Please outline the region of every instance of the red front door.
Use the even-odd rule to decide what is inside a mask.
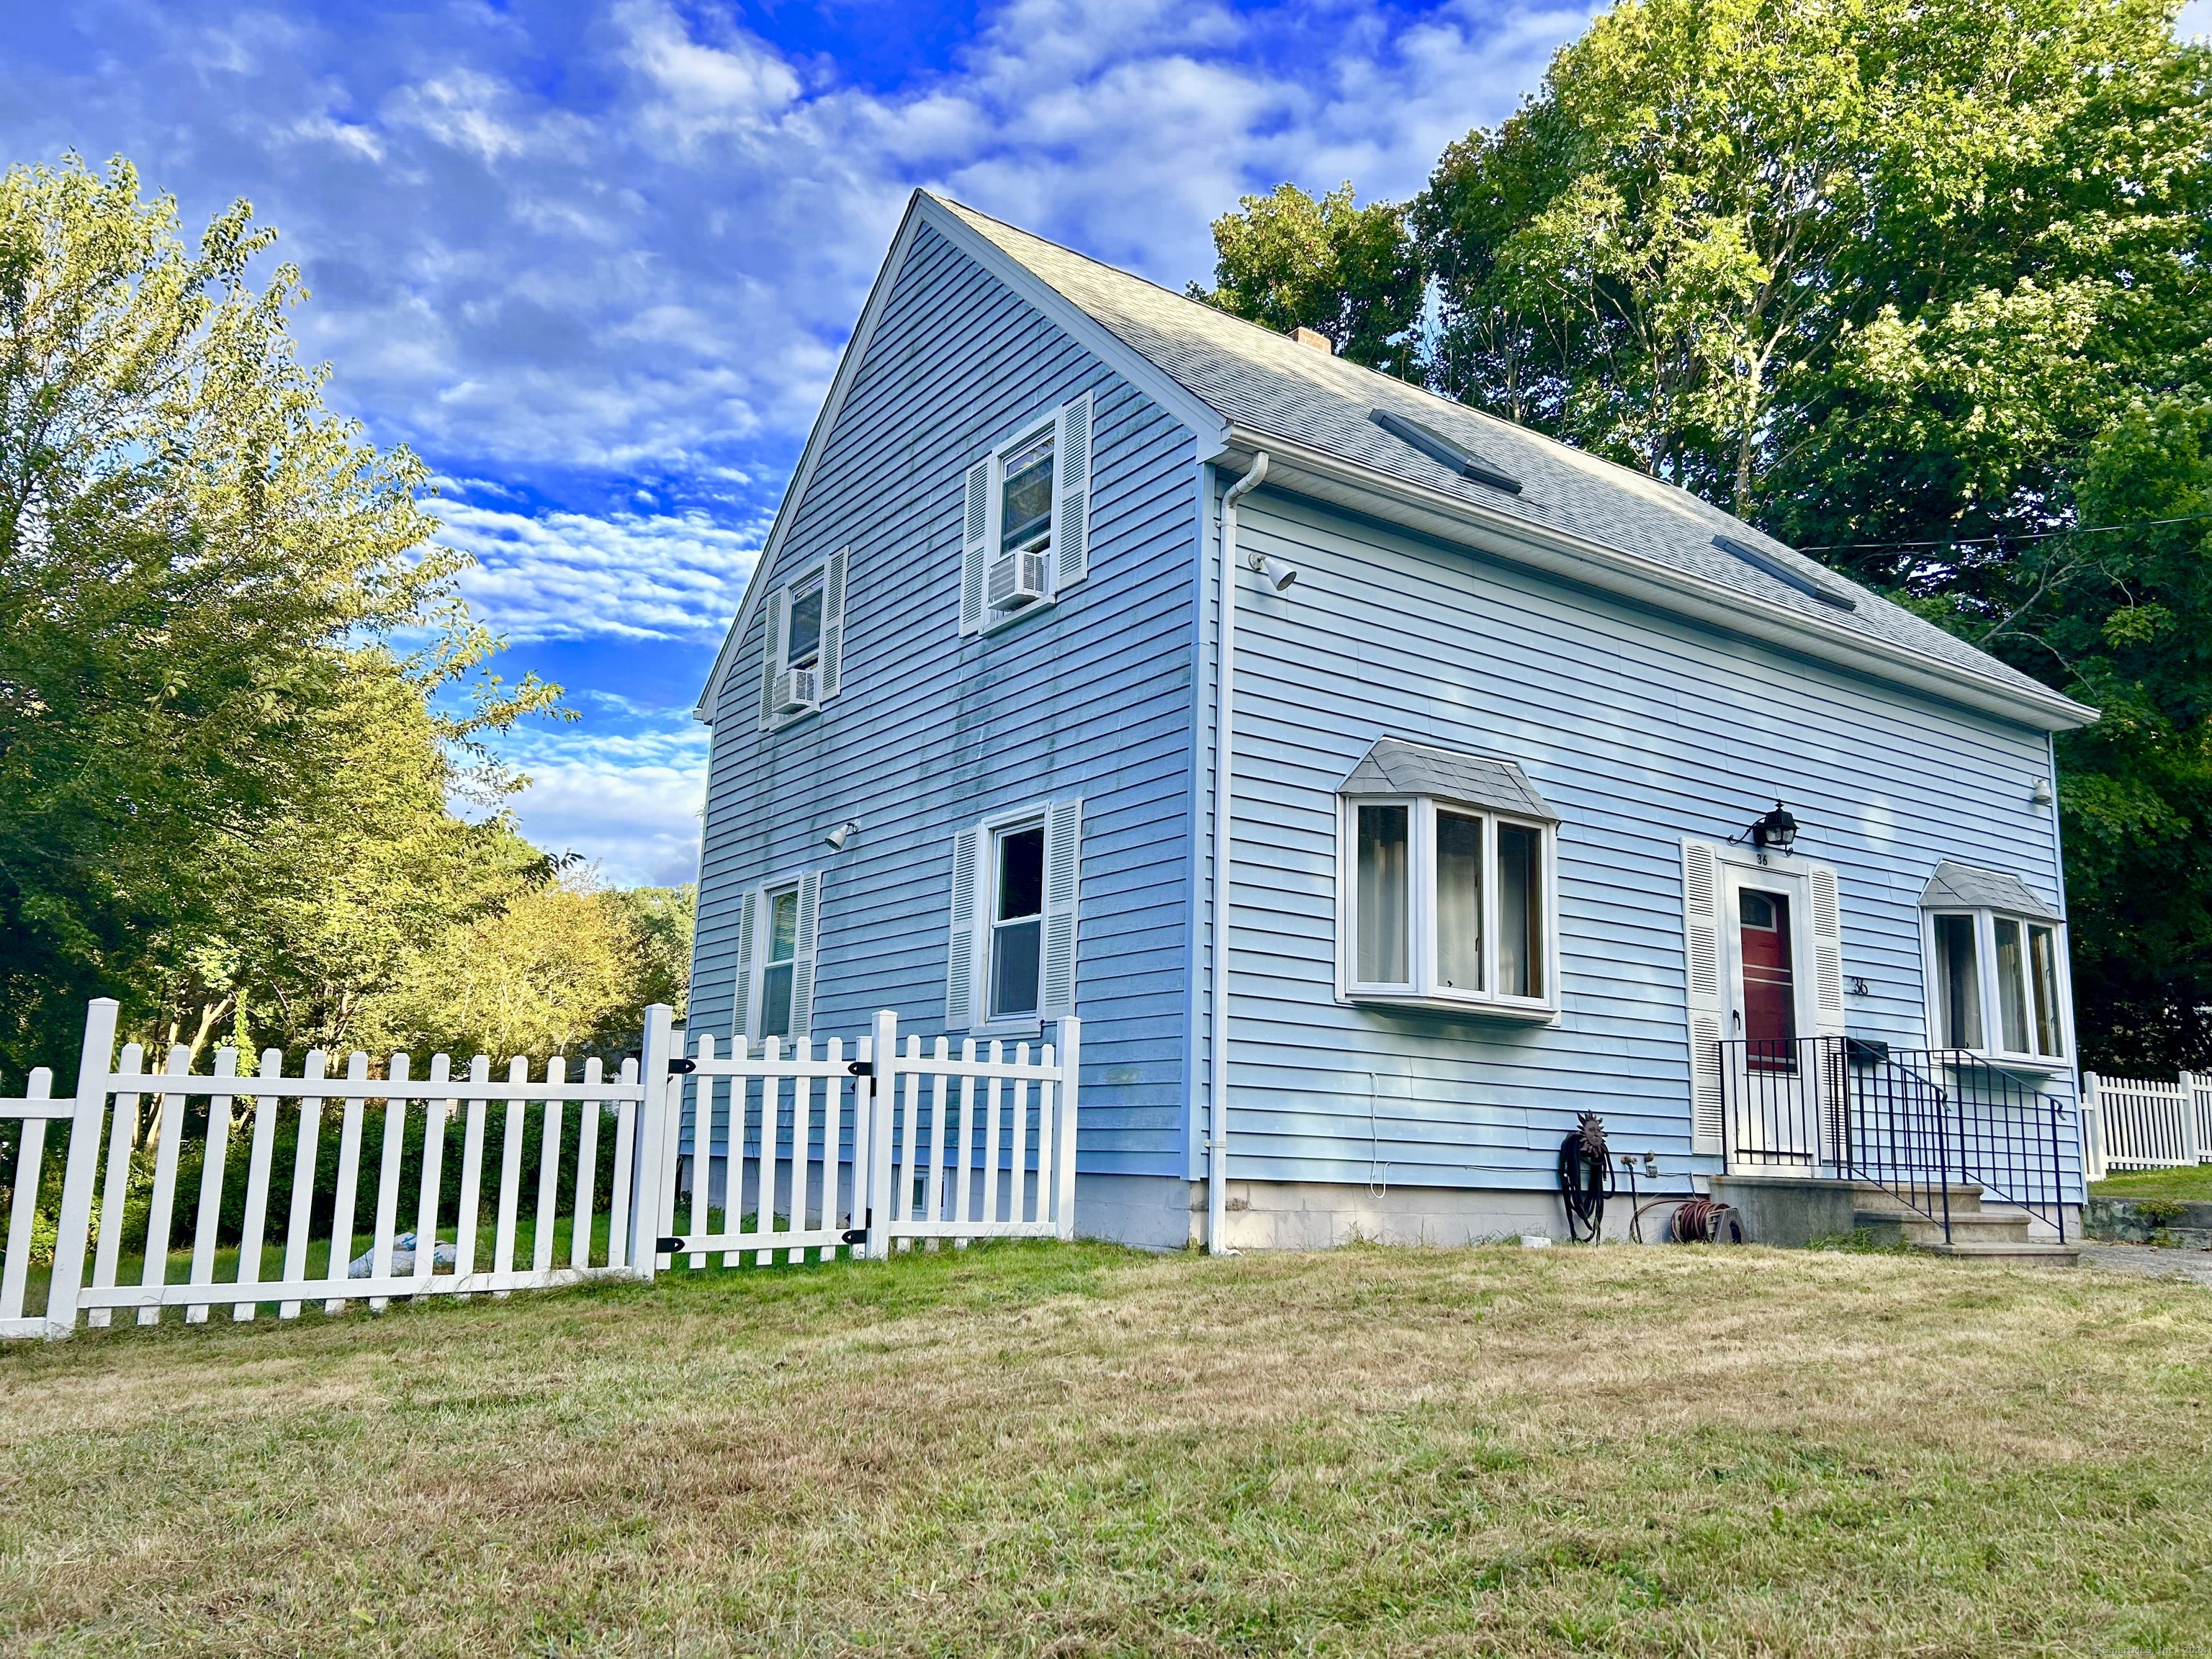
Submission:
[[[1793,1042],[1796,1036],[1796,999],[1789,897],[1783,894],[1746,889],[1740,890],[1740,950],[1747,1060],[1754,1069],[1786,1069],[1794,1063]]]

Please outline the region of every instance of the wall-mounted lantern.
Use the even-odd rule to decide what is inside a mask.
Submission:
[[[1729,839],[1738,845],[1747,841],[1759,852],[1771,851],[1785,854],[1790,853],[1799,833],[1798,823],[1778,799],[1774,808],[1754,821],[1743,834]]]

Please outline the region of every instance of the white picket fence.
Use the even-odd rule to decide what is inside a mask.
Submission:
[[[643,1052],[609,1079],[595,1059],[573,1080],[558,1057],[534,1081],[519,1057],[498,1080],[482,1055],[459,1077],[441,1054],[418,1076],[408,1054],[392,1055],[378,1078],[362,1052],[336,1077],[319,1050],[288,1077],[276,1049],[241,1073],[236,1050],[218,1050],[210,1073],[193,1073],[181,1046],[152,1073],[138,1044],[115,1054],[117,1004],[91,1004],[75,1095],[56,1100],[49,1070],[33,1072],[23,1098],[0,1098],[0,1126],[14,1120],[19,1140],[0,1275],[0,1338],[63,1335],[128,1309],[145,1325],[175,1306],[194,1324],[224,1305],[240,1321],[273,1304],[280,1318],[422,1295],[495,1296],[605,1278],[650,1279],[679,1254],[695,1268],[718,1253],[725,1265],[845,1255],[880,1259],[924,1239],[1073,1237],[1079,1021],[1061,1022],[1059,1044],[960,1052],[910,1036],[900,1053],[895,1015],[882,1014],[848,1062],[840,1042],[719,1054],[703,1034],[689,1056],[665,1006],[648,1009]],[[64,1124],[68,1143],[44,1310],[26,1313],[50,1124]],[[281,1117],[295,1128],[282,1221],[271,1212]],[[148,1206],[136,1282],[125,1282],[124,1237],[137,1195]],[[242,1133],[245,1183],[234,1243],[226,1243],[222,1212]],[[179,1172],[198,1155],[197,1196],[179,1216]],[[461,1122],[457,1180],[446,1179],[447,1125]],[[374,1174],[364,1181],[364,1129],[379,1127]],[[173,1262],[181,1218],[191,1229],[189,1263]],[[420,1143],[413,1192],[401,1190],[409,1146]],[[328,1188],[320,1176],[326,1136],[338,1146]],[[538,1136],[534,1170],[525,1166],[532,1122]],[[151,1188],[137,1190],[151,1144]],[[690,1225],[678,1231],[679,1187]],[[204,1128],[187,1130],[204,1102]]]
[[[2212,1075],[2183,1073],[2178,1082],[2102,1076],[2090,1072],[2084,1074],[2081,1116],[2086,1180],[2100,1181],[2110,1170],[2182,1167],[2212,1161]]]

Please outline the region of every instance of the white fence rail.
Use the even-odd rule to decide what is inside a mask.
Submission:
[[[2085,1175],[2089,1181],[2102,1180],[2109,1171],[2189,1166],[2212,1160],[2212,1075],[2184,1072],[2176,1082],[2085,1074],[2082,1103]]]
[[[705,1035],[689,1057],[665,1007],[649,1009],[643,1051],[610,1079],[594,1059],[573,1079],[557,1057],[534,1080],[520,1058],[498,1079],[481,1055],[459,1077],[442,1054],[418,1077],[408,1054],[391,1055],[379,1078],[360,1052],[336,1076],[319,1050],[289,1076],[276,1049],[242,1072],[236,1050],[219,1050],[210,1073],[192,1073],[182,1047],[151,1072],[138,1044],[115,1054],[116,1004],[91,1005],[75,1095],[55,1099],[50,1071],[33,1072],[22,1098],[0,1098],[0,1133],[16,1141],[0,1278],[0,1338],[63,1335],[126,1310],[149,1325],[174,1306],[193,1324],[221,1307],[242,1322],[271,1304],[281,1318],[406,1296],[505,1294],[609,1277],[648,1279],[679,1255],[692,1267],[851,1255],[881,1258],[918,1240],[1073,1236],[1078,1021],[1062,1022],[1059,1046],[949,1049],[910,1036],[900,1053],[895,1016],[883,1014],[849,1062],[840,1042],[720,1053]],[[57,1213],[42,1218],[39,1203],[58,1122],[67,1138]],[[27,1313],[35,1256],[51,1256],[43,1310]]]

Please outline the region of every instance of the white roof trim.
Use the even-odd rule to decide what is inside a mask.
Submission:
[[[2044,731],[2071,729],[2095,720],[2096,712],[2057,693],[2016,686],[1893,641],[1842,629],[1776,602],[1723,585],[1674,566],[1401,480],[1273,434],[1238,428],[1231,434],[1228,465],[1263,449],[1272,459],[1267,489],[1279,489],[1358,511],[1637,601],[1663,612],[1687,617],[1882,680],[1903,684]]]
[[[1198,435],[1200,461],[1218,453],[1228,443],[1229,426],[1211,407],[972,228],[928,192],[915,191],[854,332],[847,343],[833,381],[748,583],[738,610],[694,710],[694,718],[711,726],[728,672],[765,590],[765,574],[774,568],[797,505],[802,499],[864,356],[896,277],[904,264],[919,227],[927,225]]]

